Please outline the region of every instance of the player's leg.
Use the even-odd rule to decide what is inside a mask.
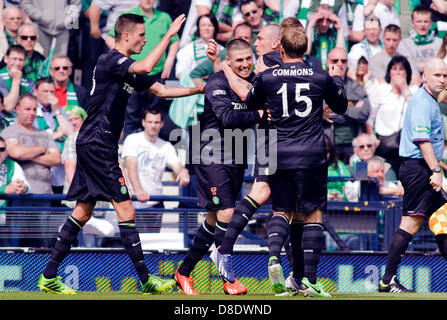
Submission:
[[[40,277],[37,285],[41,290],[53,293],[64,294],[75,294],[76,291],[66,286],[57,275],[58,268],[69,252],[72,246],[77,239],[78,234],[84,225],[90,218],[93,212],[94,204],[86,201],[78,201],[71,215],[69,216],[58,234],[56,241],[52,250],[50,258],[43,273]]]
[[[230,222],[221,245],[218,251],[221,254],[232,254],[234,245],[238,236],[240,235],[256,211],[266,202],[267,202],[270,196],[270,189],[267,182],[259,181],[255,180],[252,186],[250,193],[241,200],[235,208]]]
[[[253,215],[259,207],[267,201],[270,196],[270,189],[267,182],[259,181],[255,180],[252,186],[251,192],[240,201],[234,210],[229,224],[226,231],[223,239],[218,246],[216,242],[217,250],[213,253],[215,256],[215,261],[219,271],[224,278],[231,282],[234,282],[234,273],[232,265],[232,260],[233,248],[237,238],[241,234]]]
[[[182,263],[175,272],[175,280],[182,290],[183,294],[188,295],[198,295],[197,291],[195,291],[192,282],[191,274],[198,262],[206,255],[214,241],[217,211],[208,210],[205,219],[196,232],[193,239],[191,246],[188,251],[185,258]]]
[[[299,285],[304,275],[304,253],[302,247],[302,237],[303,233],[304,219],[303,214],[295,213],[294,214],[292,221],[290,225],[290,236],[289,234],[290,242],[290,248],[288,252],[289,263],[292,267],[292,271],[286,280],[286,288],[289,293],[293,295],[297,294],[299,291]]]
[[[430,215],[443,205],[445,202],[439,192],[435,192],[429,183],[432,173],[430,169],[426,164],[424,160],[418,159],[404,159],[400,167],[399,176],[405,191],[403,199],[402,214],[402,218],[399,227],[394,236],[388,251],[387,263],[384,276],[379,283],[379,292],[405,292],[409,291],[398,282],[396,275],[399,263],[408,246],[409,243],[414,235],[420,228],[425,217]]]
[[[408,292],[409,290],[399,283],[396,277],[398,267],[402,257],[414,235],[420,228],[424,220],[424,216],[402,216],[399,227],[396,231],[388,250],[387,261],[384,275],[382,279],[379,283],[379,292]]]
[[[139,234],[136,228],[135,219],[135,210],[132,205],[131,200],[127,200],[118,202],[112,199],[111,202],[118,216],[118,224],[122,243],[136,270],[142,285],[142,293],[144,294],[159,293],[167,290],[175,286],[175,281],[172,279],[162,279],[149,274],[149,271],[145,263]]]

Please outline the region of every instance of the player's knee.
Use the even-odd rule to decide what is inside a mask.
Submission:
[[[251,191],[249,195],[252,198],[259,204],[261,205],[267,202],[270,197],[271,192],[268,183],[262,182],[258,182],[254,183]]]
[[[399,228],[403,230],[412,235],[415,235],[419,230],[422,225],[424,218],[421,216],[402,216],[401,222]]]

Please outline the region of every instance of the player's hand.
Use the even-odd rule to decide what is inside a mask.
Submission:
[[[220,57],[220,53],[219,51],[217,42],[213,39],[210,39],[208,42],[208,47],[207,45],[206,53],[208,57],[213,63],[219,59]]]
[[[174,36],[180,29],[184,22],[185,22],[186,18],[185,14],[181,14],[174,20],[169,29],[167,33],[170,37]]]
[[[328,71],[328,72],[331,77],[336,76],[344,77],[343,76],[343,75],[341,67],[339,65],[331,63],[328,63],[329,70]]]
[[[433,173],[431,177],[430,178],[430,184],[436,192],[439,192],[441,190],[442,184],[442,173],[440,172],[436,172],[438,173]]]
[[[330,118],[334,116],[336,114],[328,107],[330,106],[327,105],[323,106],[323,120],[329,123],[334,123],[334,121],[330,119]]]

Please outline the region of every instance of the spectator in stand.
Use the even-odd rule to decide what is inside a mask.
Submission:
[[[30,191],[29,185],[25,177],[22,169],[18,163],[9,158],[6,149],[6,144],[4,139],[0,136],[0,194],[22,194]],[[0,231],[1,235],[7,235],[12,236],[10,224],[7,225],[8,215],[5,211],[0,211]],[[12,241],[6,237],[0,237],[0,247],[8,247],[12,246]],[[8,205],[7,200],[0,200],[0,208]]]
[[[433,23],[432,18],[432,12],[427,8],[423,6],[417,6],[413,11],[411,15],[411,25],[410,36],[401,41],[397,49],[397,53],[404,56],[412,63],[416,65],[417,69],[420,74],[423,72],[425,66],[425,62],[431,58],[436,57],[442,42],[442,40],[436,36],[435,31],[432,27]]]
[[[323,69],[326,70],[327,66],[328,55],[331,50],[336,47],[346,50],[346,46],[343,27],[340,20],[329,5],[325,4],[322,4],[317,7],[316,13],[311,17],[307,26],[306,33],[308,37],[308,50],[305,54],[317,57],[321,62]]]
[[[240,10],[242,14],[244,21],[248,23],[252,27],[252,31],[254,35],[254,39],[256,40],[257,36],[261,29],[263,27],[267,25],[267,21],[263,20],[263,9],[258,6],[255,0],[241,0],[240,5]]]
[[[398,172],[401,161],[398,154],[400,133],[409,98],[417,91],[418,87],[410,83],[412,73],[410,65],[407,59],[403,56],[397,55],[393,57],[388,65],[384,83],[372,82],[368,82],[365,88],[371,103],[371,112],[366,127],[368,133],[374,133],[380,141],[376,153],[392,165],[394,171]]]
[[[301,8],[307,4],[301,1],[289,0],[265,0],[263,1],[257,1],[258,5],[263,8],[263,12],[262,16],[263,20],[268,23],[272,23],[281,24],[282,20],[288,17],[298,17]],[[301,21],[301,16],[299,16],[300,20],[304,26],[307,21],[304,15],[303,17],[303,21]],[[281,8],[281,3],[283,4]]]
[[[3,130],[1,136],[6,142],[7,150],[9,155],[13,160],[17,161],[22,168],[33,193],[38,194],[53,194],[50,168],[61,164],[61,156],[60,151],[52,137],[47,131],[34,128],[33,125],[37,115],[37,99],[28,92],[20,96],[16,110],[17,114],[17,118],[16,122]],[[51,233],[58,230],[50,230],[49,225],[50,213],[43,211],[37,217],[38,224],[34,227],[30,226],[27,230],[36,234],[36,238],[24,238],[19,241],[19,246],[49,246],[51,238]],[[46,200],[23,200],[21,206],[49,207],[52,201]]]
[[[369,61],[370,58],[376,54],[382,51],[382,45],[379,36],[381,29],[380,21],[375,16],[371,15],[365,19],[364,29],[365,35],[365,39],[358,43],[353,45],[350,50],[348,56],[348,68],[352,70],[351,72],[355,74],[356,69],[358,60],[363,56]]]
[[[352,79],[356,81],[358,83],[363,86],[366,84],[367,80],[369,80],[371,73],[369,69],[369,65],[368,61],[365,57],[361,56],[357,64],[356,73],[355,75]]]
[[[207,54],[208,40],[215,39],[218,31],[218,23],[215,17],[211,14],[204,14],[206,15],[199,16],[197,20],[197,39],[191,42],[177,52],[177,62],[175,68],[175,73],[177,78],[180,79],[183,71],[189,74],[189,72],[202,62],[208,59]],[[220,46],[218,51],[224,50],[224,47]]]
[[[328,177],[350,177],[352,176],[351,172],[347,166],[343,162],[338,159],[338,156],[329,137],[325,135],[326,146],[327,148],[328,170]],[[344,181],[328,181],[327,185],[328,201],[346,201],[347,199],[344,191],[346,182]]]
[[[386,178],[385,172],[386,168],[386,164],[383,158],[376,156],[374,156],[367,161],[367,176],[370,178],[377,178],[377,181],[379,189],[379,195],[402,197],[404,194],[404,190],[400,182],[395,180],[393,181]],[[359,201],[360,189],[360,180],[354,181],[348,181],[345,186],[345,191],[348,201],[355,202]]]
[[[396,25],[400,28],[400,19],[399,14],[394,6],[395,0],[378,0],[374,7],[372,14],[379,19],[382,28],[378,38],[383,39],[384,31],[387,26],[391,24]],[[364,31],[365,14],[357,14],[355,18],[356,31]]]
[[[18,44],[17,35],[18,37],[18,31],[19,27],[23,24],[23,18],[20,9],[16,7],[11,6],[4,9],[2,19],[4,29],[3,30],[7,40],[8,47],[12,45]]]
[[[239,8],[239,0],[205,0],[200,2],[202,3],[202,9],[199,10],[204,10],[204,13],[211,13],[216,16],[219,23],[219,31],[216,37],[219,43],[225,44],[230,39],[233,32],[233,28],[238,24],[243,21],[243,18]]]
[[[36,82],[38,74],[39,69],[45,59],[42,53],[43,49],[38,42],[38,37],[36,28],[31,24],[23,24],[18,31],[18,41],[21,46],[25,49],[26,53],[26,59],[25,64],[23,70],[23,77],[30,79],[34,82]]]
[[[369,63],[371,72],[371,78],[376,80],[380,82],[384,82],[386,73],[387,67],[392,57],[394,57],[397,53],[397,49],[401,40],[401,29],[398,25],[390,24],[385,28],[382,40],[383,44],[383,50],[378,53],[374,55],[369,59]],[[411,83],[419,85],[420,81],[420,76],[417,70],[417,66],[413,64],[409,60],[412,70],[412,78]]]
[[[0,90],[4,97],[4,110],[2,111],[8,124],[12,123],[16,117],[15,111],[18,101],[20,95],[28,92],[33,94],[34,88],[34,83],[31,79],[23,78],[23,70],[26,59],[26,53],[24,48],[19,45],[14,45],[9,47],[5,55],[4,59],[6,66],[0,70]]]
[[[63,152],[65,139],[72,134],[73,134],[74,130],[69,120],[65,110],[59,106],[57,98],[55,94],[55,84],[51,78],[41,78],[36,82],[35,93],[37,100],[37,112],[36,119],[33,124],[35,129],[44,130],[51,134],[53,140],[54,140],[61,153]],[[53,193],[57,193],[59,194],[63,192],[63,186],[65,178],[65,171],[62,164],[59,166],[51,166],[52,186]]]
[[[90,33],[93,38],[98,39],[102,37],[105,41],[108,39],[109,33],[113,28],[117,19],[121,14],[134,8],[139,5],[139,0],[93,0],[89,8],[89,17],[91,28]],[[102,29],[100,26],[101,15],[105,10],[107,13],[107,20],[106,24]],[[109,43],[108,46],[113,47],[112,43]]]
[[[81,9],[81,0],[60,0],[56,1],[50,0],[22,0],[21,3],[25,12],[33,22],[37,25],[38,29],[39,40],[44,50],[44,56],[48,57],[53,37],[56,41],[54,53],[58,55],[67,55],[69,36],[69,29],[78,28],[78,20]]]
[[[141,120],[143,115],[144,109],[157,108],[161,110],[165,121],[165,125],[160,135],[168,141],[171,130],[176,128],[175,124],[169,119],[168,114],[171,101],[156,96],[145,90],[140,92],[134,92],[130,98],[126,110],[124,129],[124,135],[126,136],[131,133],[142,131]],[[144,17],[145,35],[147,41],[140,53],[131,56],[135,61],[143,60],[158,44],[169,29],[172,22],[171,17],[166,13],[158,10],[154,8],[155,0],[139,0],[139,5],[126,13],[136,14]],[[157,64],[149,75],[155,78],[156,81],[164,84],[166,79],[170,78],[171,73],[179,46],[179,38],[177,34],[171,38],[169,48],[166,55],[165,51]],[[114,28],[109,32],[109,37],[107,41],[107,45],[114,44],[115,31]],[[156,34],[153,30],[157,30]]]
[[[374,156],[379,157],[375,153],[378,142],[375,134],[361,133],[353,139],[352,143],[354,154],[350,157],[349,162],[349,166],[352,173],[355,173],[358,162],[366,162]],[[386,180],[391,181],[397,180],[397,176],[389,163],[385,161],[384,163],[385,167],[385,176]]]
[[[58,100],[58,105],[63,108],[70,106],[75,106],[77,105],[86,108],[88,104],[89,92],[84,87],[74,84],[70,79],[72,72],[72,63],[69,57],[65,55],[54,55],[50,61],[50,74],[53,80],[56,89],[55,93]]]
[[[122,151],[122,158],[125,159],[127,176],[130,183],[131,192],[136,196],[138,201],[133,201],[133,206],[137,209],[152,208],[164,208],[163,202],[150,201],[150,195],[163,195],[162,184],[162,176],[167,166],[172,169],[181,188],[188,185],[190,180],[188,170],[182,165],[172,144],[159,138],[159,133],[163,125],[163,121],[161,111],[154,109],[149,109],[145,111],[142,121],[144,131],[132,134],[125,138]],[[148,232],[153,232],[157,233],[160,231],[162,219],[162,213],[150,213],[150,218],[147,214],[136,212],[137,224],[143,227]]]
[[[339,66],[343,75],[342,77],[348,102],[348,107],[344,115],[338,114],[330,118],[330,128],[325,130],[332,139],[335,151],[342,162],[348,164],[350,156],[353,154],[352,141],[358,133],[364,131],[364,126],[370,114],[370,103],[362,84],[346,76],[347,68],[347,56],[345,48],[335,48],[329,52],[328,62]]]
[[[443,59],[443,60],[447,65],[447,34],[443,36],[442,44],[439,49],[437,57]]]

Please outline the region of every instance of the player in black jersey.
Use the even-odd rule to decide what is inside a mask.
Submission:
[[[300,280],[294,275],[292,280],[304,295],[330,297],[317,282],[316,273],[321,251],[325,246],[322,221],[322,215],[327,203],[327,168],[326,149],[323,130],[323,99],[333,111],[342,115],[346,110],[347,102],[340,70],[337,65],[329,65],[329,74],[311,67],[303,62],[302,58],[307,46],[307,37],[302,31],[286,29],[281,37],[281,56],[284,63],[280,66],[268,69],[257,76],[246,100],[248,107],[266,103],[271,113],[270,130],[275,130],[277,134],[277,170],[269,179],[273,209],[290,218],[304,221],[301,241],[294,241],[291,235],[292,250],[303,250],[304,267],[303,276]]]
[[[268,201],[270,197],[270,188],[268,182],[269,175],[265,175],[266,163],[260,164],[256,156],[255,177],[250,193],[240,201],[235,210],[231,221],[221,245],[215,253],[217,257],[217,266],[223,277],[231,281],[235,278],[232,268],[231,255],[236,240],[258,208]],[[287,294],[286,285],[291,281],[285,281],[281,266],[278,262],[281,249],[284,245],[289,260],[289,264],[294,265],[295,273],[300,276],[303,263],[294,264],[292,260],[302,261],[302,252],[296,252],[293,258],[288,239],[289,231],[287,227],[288,218],[277,212],[273,212],[273,218],[268,222],[267,227],[269,254],[269,276],[275,296]],[[283,64],[279,48],[280,37],[286,29],[293,29],[305,32],[298,18],[288,17],[282,21],[281,25],[268,25],[261,30],[260,35],[255,43],[255,47],[259,56],[256,64],[255,73],[259,73],[270,67],[279,66]],[[239,78],[228,68],[223,68],[232,87],[237,91],[241,98],[245,100],[251,85]],[[291,222],[290,229],[298,235],[294,238],[301,238],[302,228],[302,223]],[[257,130],[263,130],[268,128],[268,122],[261,121]],[[321,65],[309,59],[308,64],[321,71]],[[268,144],[268,134],[264,143]],[[266,146],[258,145],[258,150]]]
[[[164,86],[147,75],[157,63],[169,43],[170,38],[176,34],[185,20],[184,14],[178,17],[155,49],[141,61],[135,61],[129,56],[140,52],[146,42],[144,20],[142,16],[131,14],[123,14],[118,19],[115,27],[116,41],[115,48],[102,54],[98,59],[93,76],[93,85],[86,118],[79,132],[76,145],[78,159],[73,180],[67,195],[67,200],[76,200],[76,206],[58,234],[50,259],[37,284],[41,290],[61,294],[76,294],[76,291],[65,285],[57,275],[58,267],[68,253],[72,245],[76,241],[78,233],[91,216],[97,200],[111,201],[118,216],[121,240],[136,269],[141,282],[143,294],[157,293],[173,287],[176,282],[172,279],[161,279],[150,274],[144,262],[140,238],[135,226],[135,211],[132,205],[124,177],[118,161],[118,140],[123,127],[125,110],[129,98],[133,91],[148,90],[155,95],[165,97],[180,97],[203,92],[203,88],[180,88]]]
[[[234,150],[238,140],[247,140],[234,137],[230,146],[224,137],[230,130],[241,132],[250,131],[253,125],[259,122],[265,111],[256,108],[248,110],[245,104],[230,87],[227,79],[222,71],[212,75],[207,82],[205,92],[205,102],[204,111],[200,118],[201,162],[195,168],[197,180],[198,198],[199,205],[207,210],[206,219],[196,232],[193,243],[180,267],[175,271],[175,277],[185,295],[199,295],[194,289],[190,275],[197,263],[208,251],[213,242],[219,246],[224,236],[225,232],[234,210],[236,199],[241,189],[246,165],[247,144],[240,149]],[[252,71],[253,64],[252,59],[253,53],[250,46],[244,39],[234,39],[227,44],[227,55],[226,60],[233,71],[240,77],[249,81],[254,75]],[[224,280],[224,291],[229,294],[243,294],[248,290],[236,280],[232,283]],[[241,161],[237,160],[242,154]]]

